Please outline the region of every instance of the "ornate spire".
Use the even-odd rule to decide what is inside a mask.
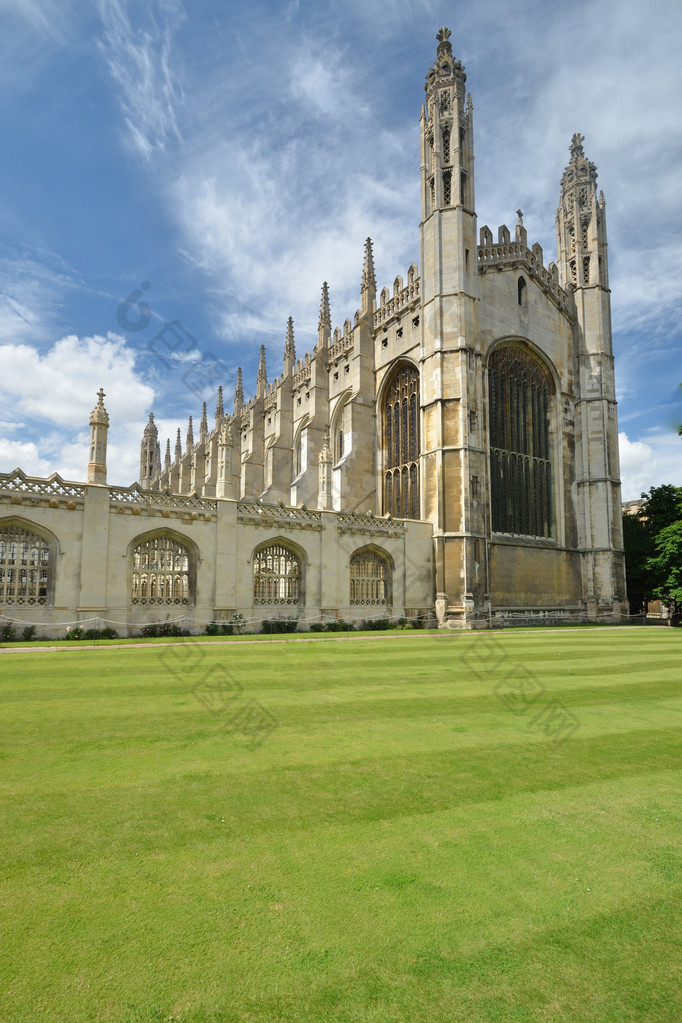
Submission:
[[[200,424],[200,439],[205,439],[208,433],[207,410],[207,406],[205,400],[202,406],[202,414]]]
[[[322,286],[322,292],[318,325],[318,331],[327,330],[331,331],[331,321],[328,286],[326,280]]]
[[[238,367],[235,386],[234,403],[234,411],[236,415],[239,412],[243,406],[244,400],[243,395],[242,372],[241,367]]]
[[[586,158],[583,146],[584,136],[575,131],[569,147],[570,160],[561,178],[560,198],[556,221],[557,230],[559,280],[562,287],[608,286],[607,246],[606,241],[605,206],[602,195],[597,196],[597,169],[595,164]]]
[[[174,456],[175,454],[175,462],[178,464],[182,456],[182,452],[181,431],[178,426],[177,431],[175,449]]]
[[[188,430],[186,440],[186,451],[190,454],[194,446],[193,423],[192,416],[189,416],[188,425]]]
[[[172,464],[171,459],[170,438],[167,438],[164,463],[164,471],[166,472],[170,470]]]
[[[265,395],[267,383],[266,358],[265,355],[265,346],[261,344],[259,362],[256,381],[256,388],[257,396],[261,397]]]
[[[290,358],[295,361],[295,347],[294,334],[293,319],[290,315],[288,319],[287,324],[286,338],[284,352],[284,360]]]
[[[98,393],[98,401],[90,417],[90,456],[87,471],[87,483],[106,484],[106,467],[107,435],[109,424],[109,418],[103,402],[105,394],[101,387]]]
[[[215,417],[216,427],[218,427],[224,417],[223,392],[222,384],[218,389]]]
[[[103,399],[105,397],[105,393],[101,387],[98,393],[98,401],[91,414],[90,421],[90,426],[98,425],[109,426],[109,419],[108,414],[104,406]],[[151,420],[153,423],[153,414],[151,414]]]
[[[438,42],[436,61],[427,75],[425,89],[430,98],[433,92],[437,87],[449,84],[455,79],[463,86],[466,81],[466,75],[460,60],[453,59],[453,52],[450,40],[451,33],[448,28],[442,27],[437,34],[436,38]]]
[[[361,290],[372,289],[376,290],[376,282],[372,246],[372,239],[368,237],[365,243],[364,260]]]

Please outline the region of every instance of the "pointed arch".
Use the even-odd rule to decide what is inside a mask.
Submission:
[[[291,541],[282,537],[275,537],[263,542],[256,547],[252,555],[253,569],[253,605],[274,605],[296,607],[305,603],[305,552]]]
[[[10,516],[0,519],[0,605],[15,606],[48,606],[54,603],[54,593],[57,557],[59,550],[58,538],[48,530],[22,517]]]
[[[420,394],[419,372],[414,364],[402,359],[390,372],[382,389],[380,399],[383,445],[383,512],[401,518],[419,519],[420,515],[419,473],[420,435],[419,426]]]
[[[349,564],[350,588],[350,605],[361,604],[386,607],[392,604],[392,582],[394,566],[392,557],[383,549],[374,545],[367,545],[353,552]]]
[[[492,528],[494,532],[549,538],[554,536],[553,490],[554,484],[552,422],[556,390],[554,374],[544,358],[530,343],[520,339],[506,339],[494,346],[488,357],[490,471]]]
[[[193,605],[196,599],[196,581],[198,550],[195,543],[183,535],[172,530],[153,530],[134,538],[129,545],[127,557],[129,568],[129,590],[131,605]]]

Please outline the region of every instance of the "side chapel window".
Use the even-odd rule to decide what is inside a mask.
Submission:
[[[133,605],[148,604],[188,604],[193,596],[190,580],[190,559],[188,549],[172,537],[163,535],[150,538],[137,545],[133,551],[133,566],[131,599]]]
[[[385,394],[382,412],[385,462],[384,477],[384,512],[400,518],[418,519],[420,514],[418,462],[419,454],[419,376],[417,370],[410,366],[403,365],[396,372]]]
[[[552,495],[552,466],[550,420],[554,389],[549,371],[520,344],[506,344],[494,350],[489,363],[490,462],[491,474],[492,529],[498,532],[550,538],[553,534]]]
[[[19,524],[15,524],[0,528],[0,605],[47,605],[50,594],[54,568],[49,544],[47,540]]]
[[[297,605],[302,596],[300,559],[295,552],[282,544],[271,544],[256,551],[253,558],[254,604]]]
[[[387,606],[390,602],[391,576],[389,563],[387,558],[378,552],[370,549],[365,549],[355,553],[350,560],[350,604],[365,604]]]

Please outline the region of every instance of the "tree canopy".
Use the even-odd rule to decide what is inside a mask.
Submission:
[[[646,609],[648,601],[658,599],[676,615],[682,606],[682,487],[665,484],[641,494],[644,503],[634,515],[624,514],[623,528],[627,585],[631,614],[637,614]]]

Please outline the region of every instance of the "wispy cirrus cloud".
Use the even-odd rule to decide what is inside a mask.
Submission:
[[[178,53],[173,51],[173,38],[185,17],[182,5],[174,0],[159,0],[135,9],[137,20],[133,20],[127,0],[100,0],[99,7],[104,31],[100,44],[111,75],[118,87],[130,143],[148,160],[156,152],[165,150],[169,141],[177,142],[180,138],[178,111],[183,99]]]

